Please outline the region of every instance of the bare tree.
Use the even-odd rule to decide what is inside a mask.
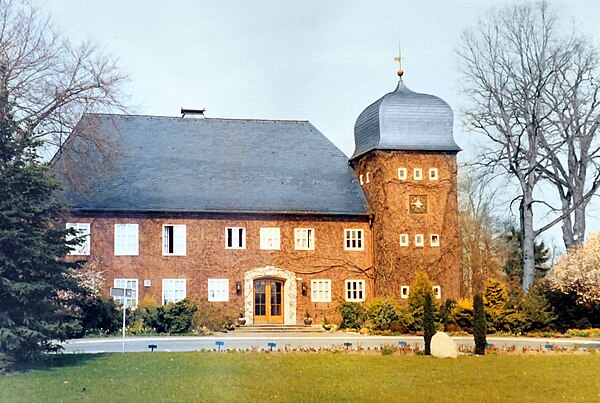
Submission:
[[[544,95],[551,113],[548,128],[540,139],[542,152],[551,164],[541,172],[545,179],[554,185],[560,200],[560,211],[563,217],[562,224],[563,241],[567,249],[583,242],[586,228],[586,209],[593,195],[597,193],[600,183],[600,146],[598,136],[600,132],[600,63],[598,50],[581,38],[571,39],[572,46],[564,50],[569,52],[568,61],[553,77],[552,85],[548,86]]]
[[[465,294],[469,296],[483,292],[485,282],[488,278],[500,276],[508,251],[508,246],[503,237],[502,222],[493,214],[496,209],[495,200],[501,187],[490,188],[488,179],[484,176],[479,176],[467,167],[463,166],[460,171],[458,191],[459,207],[459,231],[462,249],[461,261]]]
[[[584,216],[586,202],[598,185],[594,184],[584,193],[587,168],[592,160],[583,161],[576,152],[572,159],[587,166],[579,173],[569,168],[561,170],[566,174],[562,178],[560,164],[569,153],[569,142],[576,148],[586,141],[574,127],[573,121],[581,118],[580,110],[571,114],[566,106],[575,100],[569,94],[567,81],[573,79],[569,69],[576,69],[572,64],[576,55],[583,50],[582,40],[575,35],[561,35],[556,14],[550,11],[546,2],[511,6],[490,12],[475,28],[464,33],[458,53],[462,68],[464,91],[473,103],[465,111],[467,127],[484,135],[489,140],[477,163],[493,174],[504,173],[515,181],[520,192],[513,200],[519,202],[520,227],[523,238],[523,290],[527,290],[534,280],[535,258],[535,238],[544,231],[565,219],[567,228],[569,215],[579,207]],[[536,200],[533,193],[546,179],[557,185],[564,193],[563,208],[555,208],[546,200]],[[534,207],[537,203],[560,213],[556,217],[538,228],[534,228]],[[565,125],[563,114],[575,116],[570,123]],[[589,104],[595,104],[595,94]],[[594,119],[590,116],[587,125]]]
[[[114,61],[102,54],[94,44],[88,43],[74,45],[59,35],[52,26],[48,18],[42,17],[27,1],[11,0],[0,0],[0,79],[8,93],[8,99],[19,133],[42,141],[44,146],[59,150],[68,135],[84,112],[105,112],[125,109],[122,102],[123,96],[119,88],[126,79],[118,70]],[[88,139],[94,144],[94,138]]]

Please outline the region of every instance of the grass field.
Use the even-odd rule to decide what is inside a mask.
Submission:
[[[465,356],[455,360],[420,356],[388,356],[324,353],[316,354],[220,353],[139,353],[96,355],[71,355],[57,356],[48,364],[22,369],[0,376],[0,402],[39,402],[43,401],[140,402],[174,401],[197,402],[222,401],[326,401],[363,402],[374,401],[397,402],[445,401],[458,402],[549,402],[600,401],[600,355],[508,355],[477,357]]]

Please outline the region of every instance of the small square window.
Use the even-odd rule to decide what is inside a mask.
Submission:
[[[331,295],[331,279],[315,279],[311,281],[311,302],[332,302]]]
[[[346,286],[346,301],[351,302],[361,302],[365,300],[365,280],[346,280],[345,284]]]
[[[315,250],[314,239],[314,229],[310,228],[295,228],[295,250]]]
[[[421,168],[414,168],[413,173],[414,180],[421,180],[423,179],[422,170]]]
[[[403,299],[407,299],[409,296],[410,290],[410,286],[401,286],[400,293],[401,298]]]
[[[280,250],[280,228],[260,228],[260,250]]]
[[[81,243],[73,248],[69,253],[71,255],[90,255],[90,223],[67,223],[66,226],[67,229],[73,229],[77,231],[77,235],[67,235],[67,241],[75,239],[80,239]]]
[[[364,250],[363,237],[364,233],[362,229],[345,229],[345,241],[344,250]]]
[[[419,247],[423,247],[424,245],[424,238],[423,234],[416,234],[415,237],[415,246]]]
[[[429,179],[432,180],[438,180],[438,169],[436,168],[430,168],[429,171]]]
[[[226,227],[226,249],[245,249],[246,247],[245,232],[245,228],[241,227]]]
[[[435,299],[441,299],[441,287],[439,286],[433,286],[432,289],[432,291],[434,295]]]
[[[440,245],[440,239],[438,234],[431,234],[430,237],[430,246],[435,247],[439,247]]]
[[[409,239],[408,234],[400,234],[400,246],[401,246],[405,247],[409,245]]]
[[[229,301],[229,279],[208,279],[208,302],[225,302]]]
[[[163,225],[163,250],[162,254],[165,256],[169,255],[182,256],[186,255],[186,225]]]
[[[405,168],[398,168],[398,179],[401,180],[406,180],[407,178],[407,169]]]

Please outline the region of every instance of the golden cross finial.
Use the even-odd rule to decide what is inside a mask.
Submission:
[[[401,48],[401,44],[399,41],[399,48],[398,57],[394,57],[394,60],[398,62],[399,64],[399,69],[397,72],[397,73],[399,77],[401,81],[403,76],[404,72],[402,68],[402,59]]]

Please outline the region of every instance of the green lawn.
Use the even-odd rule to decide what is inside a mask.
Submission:
[[[57,356],[49,365],[19,370],[0,377],[0,402],[79,401],[107,402],[154,401],[181,401],[196,402],[219,401],[359,401],[434,401],[471,402],[493,401],[544,402],[600,401],[600,355],[558,355],[461,357],[455,360],[420,356],[390,356],[323,353],[318,354],[222,353],[142,353]]]

